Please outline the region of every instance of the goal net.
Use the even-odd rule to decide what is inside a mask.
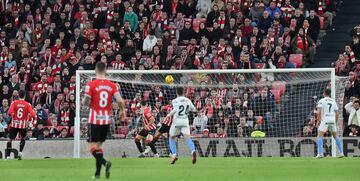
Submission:
[[[332,88],[332,97],[335,97],[335,92],[341,95],[342,89],[336,90],[334,69],[258,69],[254,70],[195,70],[119,71],[111,70],[107,71],[107,78],[119,84],[120,92],[126,103],[126,119],[120,120],[118,114],[119,110],[117,104],[113,104],[111,131],[105,144],[106,152],[112,156],[135,156],[139,154],[133,141],[134,136],[143,127],[140,106],[140,100],[147,100],[159,128],[170,108],[171,102],[176,96],[175,88],[181,86],[185,88],[185,95],[192,100],[199,112],[190,115],[191,132],[200,156],[313,156],[316,145],[315,138],[317,133],[316,124],[316,113],[315,109],[317,101],[322,97],[322,92],[327,88]],[[80,103],[84,93],[84,88],[87,82],[95,78],[95,71],[77,71],[76,92],[77,103],[74,144],[74,157],[87,157],[86,147],[88,110]],[[166,134],[157,142],[156,147],[161,155],[165,156],[169,154]],[[325,151],[329,154],[335,155],[335,147],[331,147],[331,142],[329,138],[325,144]],[[165,79],[166,75],[171,75],[174,79],[174,84],[166,84]],[[180,154],[187,154],[186,148],[180,148]]]

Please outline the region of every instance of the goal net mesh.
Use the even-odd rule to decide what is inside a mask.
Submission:
[[[160,127],[162,121],[169,111],[171,100],[176,97],[175,87],[180,86],[185,87],[185,96],[190,98],[199,112],[190,115],[191,132],[193,137],[198,138],[208,137],[213,138],[228,138],[243,137],[248,138],[256,136],[260,132],[265,133],[265,138],[278,137],[315,137],[317,133],[316,129],[315,110],[316,104],[325,88],[330,88],[331,71],[307,72],[284,72],[258,73],[244,72],[240,70],[229,73],[223,70],[219,73],[201,71],[200,73],[192,72],[171,71],[158,73],[146,72],[138,73],[117,71],[119,72],[109,71],[107,77],[119,85],[121,94],[125,101],[126,113],[126,119],[120,120],[118,115],[119,111],[117,104],[113,102],[112,123],[108,139],[132,139],[143,126],[140,105],[140,100],[146,100],[151,107],[151,111],[156,119],[157,126]],[[80,138],[87,138],[87,128],[88,110],[81,104],[80,109]],[[95,78],[95,72],[90,73],[80,73],[80,97],[84,96],[84,88],[87,82]],[[168,154],[166,134],[162,136],[156,146],[161,155]],[[166,84],[165,79],[166,75],[171,75],[174,79],[174,84]]]

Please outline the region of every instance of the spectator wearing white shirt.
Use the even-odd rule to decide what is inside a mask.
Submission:
[[[206,18],[208,13],[210,12],[211,8],[211,0],[199,0],[197,3],[196,9],[199,11],[196,16],[198,17],[196,18],[201,18],[205,17]]]
[[[360,125],[360,101],[358,99],[354,98],[349,103],[345,105],[345,109],[346,111],[349,115],[347,126],[353,126],[353,125],[357,126],[358,129]]]
[[[192,128],[193,126],[193,132],[191,133],[198,134],[202,133],[205,128],[206,128],[208,120],[208,117],[204,114],[205,113],[200,111],[196,114],[198,115],[194,118]]]
[[[7,128],[7,124],[5,120],[3,118],[3,114],[0,113],[0,139],[3,138],[5,138],[6,134],[5,133]]]
[[[143,51],[147,52],[151,52],[153,48],[156,44],[157,42],[157,38],[155,37],[153,32],[150,32],[145,39],[143,43]]]

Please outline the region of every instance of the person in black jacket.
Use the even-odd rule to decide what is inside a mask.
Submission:
[[[310,10],[310,15],[305,19],[307,20],[309,24],[309,28],[308,33],[309,37],[313,39],[316,43],[319,34],[320,28],[320,21],[318,16],[316,16],[316,14],[314,10]]]
[[[191,23],[189,22],[185,22],[185,27],[184,29],[180,31],[180,35],[179,42],[186,44],[188,44],[190,40],[190,39],[195,37],[195,33],[191,26]]]

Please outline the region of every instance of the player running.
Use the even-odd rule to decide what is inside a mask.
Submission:
[[[17,158],[20,160],[22,159],[22,152],[24,148],[25,144],[25,139],[27,131],[28,130],[26,130],[29,124],[29,120],[31,120],[31,118],[36,118],[37,117],[35,112],[30,104],[24,100],[25,98],[25,91],[21,90],[19,92],[19,100],[17,100],[13,101],[8,111],[8,115],[12,116],[12,120],[9,127],[10,131],[8,132],[10,133],[9,138],[7,144],[7,148],[5,152],[5,157],[7,160],[10,156],[10,151],[12,147],[12,142],[16,137],[18,133],[19,133],[21,137],[19,153]]]
[[[177,98],[172,101],[173,110],[168,114],[166,118],[172,117],[173,115],[173,122],[170,128],[169,135],[169,145],[172,155],[171,165],[172,164],[176,164],[174,163],[178,160],[176,152],[176,144],[175,139],[181,132],[187,141],[187,143],[192,155],[192,163],[195,164],[196,162],[196,157],[195,146],[191,138],[190,133],[190,129],[189,120],[188,116],[190,111],[193,112],[197,112],[197,111],[191,100],[190,100],[182,95],[184,95],[184,91],[183,87],[177,87],[176,90]]]
[[[150,152],[151,149],[156,156],[157,153],[157,151],[155,145],[155,144],[163,134],[168,133],[169,133],[170,127],[172,123],[173,119],[172,117],[168,117],[163,120],[163,121],[160,128],[157,130],[154,136],[152,141],[149,144],[148,142],[149,147],[146,148],[144,152],[146,154]],[[171,109],[169,106],[167,109],[168,113],[169,111],[170,113]],[[149,148],[153,147],[152,149]]]
[[[141,103],[142,118],[144,126],[140,132],[136,135],[134,140],[137,147],[140,153],[139,158],[144,158],[146,153],[145,153],[141,144],[141,141],[146,138],[149,134],[150,134],[156,131],[155,119],[153,115],[151,113],[150,107],[149,107],[147,102],[145,101],[141,101],[140,105]],[[155,157],[159,157],[159,156],[154,145],[155,144],[148,144],[155,155]]]
[[[317,105],[318,113],[318,120],[320,120],[320,124],[318,128],[317,152],[317,156],[314,158],[323,158],[323,137],[327,130],[329,130],[336,141],[336,144],[338,148],[340,153],[339,157],[341,158],[344,157],[343,151],[342,144],[336,132],[336,123],[338,119],[339,114],[338,111],[338,107],[334,99],[330,98],[331,93],[331,89],[326,89],[323,94],[324,98],[323,98],[319,101]]]
[[[98,62],[96,65],[96,79],[92,81],[87,83],[85,90],[85,96],[83,100],[83,105],[90,107],[88,123],[89,123],[88,134],[89,152],[93,155],[96,160],[96,172],[92,179],[99,179],[102,165],[106,166],[105,167],[105,172],[106,178],[110,178],[110,172],[111,162],[105,160],[103,156],[104,152],[102,147],[103,141],[104,143],[109,130],[109,126],[111,123],[111,119],[110,119],[112,107],[112,98],[115,97],[120,109],[120,119],[125,118],[124,102],[119,92],[118,88],[116,84],[106,79],[106,65],[102,62]]]

